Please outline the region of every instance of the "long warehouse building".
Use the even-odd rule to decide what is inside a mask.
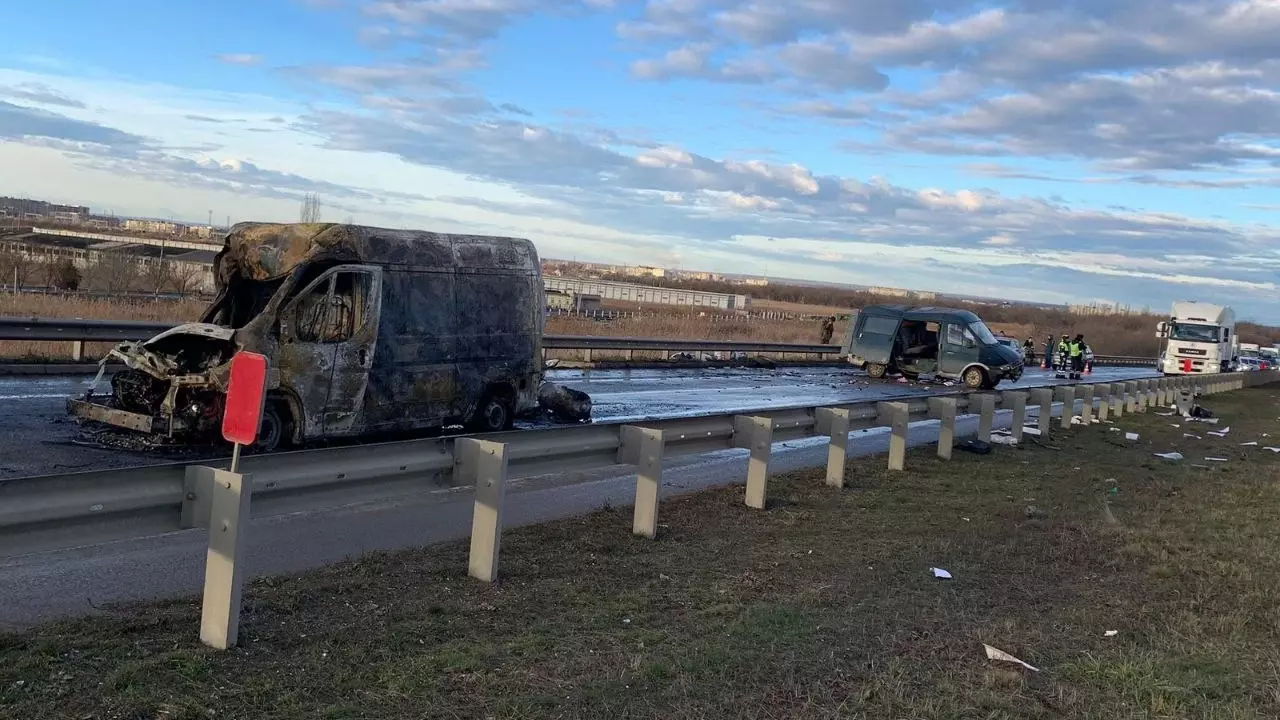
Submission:
[[[728,294],[637,285],[610,281],[544,276],[544,285],[546,289],[566,292],[578,295],[597,295],[604,299],[643,303],[661,304],[709,308],[725,310],[748,310],[750,306],[750,297],[746,295]]]

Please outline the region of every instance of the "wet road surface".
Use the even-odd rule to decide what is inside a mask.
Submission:
[[[710,414],[769,408],[881,399],[885,397],[937,392],[939,385],[874,381],[850,367],[828,366],[766,369],[549,370],[547,379],[588,393],[593,399],[595,419],[603,421]],[[85,471],[177,461],[184,457],[117,450],[73,444],[80,427],[65,415],[65,398],[83,393],[92,377],[43,377],[0,377],[0,478]],[[1089,380],[1104,382],[1155,376],[1153,371],[1142,368],[1096,368]],[[1050,372],[1030,368],[1018,384],[1001,383],[1001,388],[1058,383]]]

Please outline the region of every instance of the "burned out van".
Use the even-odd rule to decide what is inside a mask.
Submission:
[[[543,291],[538,255],[531,241],[514,238],[447,234],[335,224],[281,224],[241,223],[232,228],[214,262],[218,294],[199,322],[178,326],[145,342],[120,344],[109,356],[127,365],[111,378],[111,395],[69,400],[69,411],[76,417],[167,437],[216,435],[221,422],[230,358],[238,349],[262,353],[269,359],[268,394],[260,440],[263,449],[321,439],[421,430],[461,423],[476,432],[509,429],[516,415],[536,407],[542,375]]]

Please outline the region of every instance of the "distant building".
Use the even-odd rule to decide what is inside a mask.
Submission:
[[[184,227],[174,222],[140,219],[126,219],[123,224],[123,229],[140,232],[148,232],[160,234],[177,234]]]
[[[615,273],[632,277],[643,277],[664,278],[667,274],[666,270],[662,268],[651,266],[623,266],[615,270]]]
[[[553,289],[545,289],[546,308],[568,312],[593,312],[601,309],[601,296],[593,294],[585,294]]]
[[[594,295],[604,299],[638,303],[675,305],[727,310],[747,310],[750,306],[750,296],[647,286],[603,280],[547,276],[543,275],[545,289],[581,295]]]

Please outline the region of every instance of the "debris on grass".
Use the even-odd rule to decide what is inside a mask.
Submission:
[[[1160,453],[1155,453],[1154,456],[1164,459],[1169,460],[1175,461],[1184,459],[1184,457],[1181,453],[1174,451],[1176,452]]]
[[[1012,655],[1004,651],[984,643],[983,645],[988,659],[1018,664],[1034,672],[1040,672],[1039,669]]]
[[[944,579],[952,579],[952,574],[948,571],[944,569],[936,567],[932,567],[931,570],[935,578]]]

